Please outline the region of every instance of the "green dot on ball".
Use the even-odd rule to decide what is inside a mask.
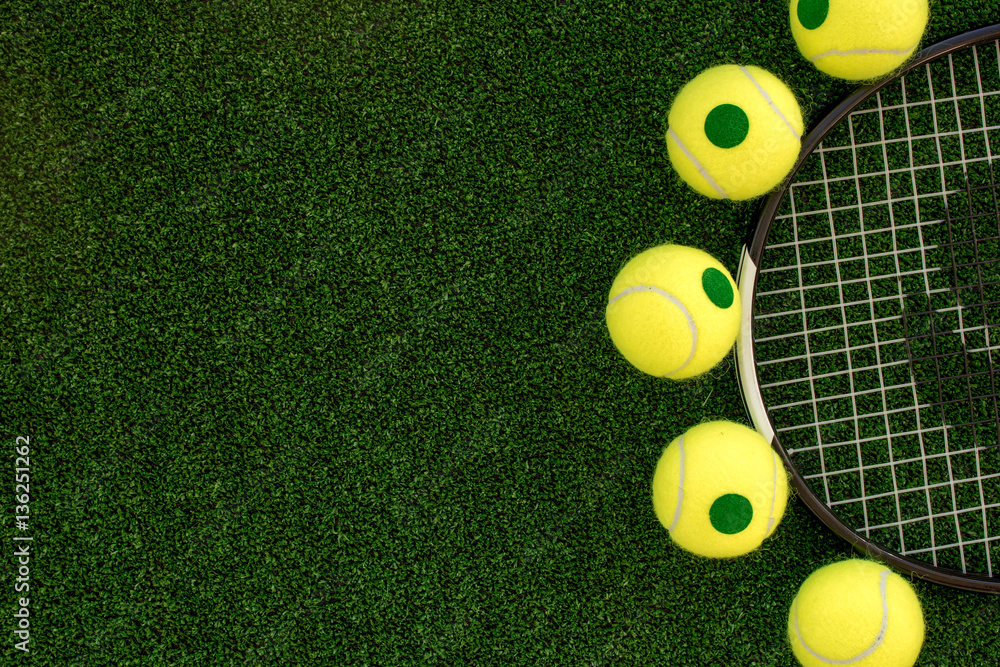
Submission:
[[[797,11],[797,16],[800,23],[806,30],[813,30],[820,27],[825,21],[827,17],[829,9],[829,0],[799,0]]]
[[[740,107],[730,104],[720,104],[711,110],[706,118],[704,130],[707,137],[715,146],[722,148],[731,148],[737,146],[745,140],[749,132],[749,121],[747,115]]]
[[[735,296],[729,279],[720,271],[714,268],[708,268],[703,272],[702,279],[702,286],[704,291],[711,301],[718,307],[724,309],[728,308],[733,304]]]
[[[730,535],[739,533],[748,527],[753,517],[753,508],[748,499],[741,495],[735,494],[728,494],[720,497],[714,501],[710,509],[710,521],[712,526],[721,533]]]

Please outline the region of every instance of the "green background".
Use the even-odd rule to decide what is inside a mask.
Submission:
[[[682,384],[656,380],[633,370],[612,347],[602,318],[607,290],[625,260],[667,241],[704,248],[735,272],[744,231],[757,204],[707,201],[682,184],[669,166],[663,137],[670,101],[681,85],[707,66],[729,62],[763,65],[791,85],[809,126],[853,87],[820,74],[795,51],[784,2],[287,2],[90,3],[8,2],[0,20],[0,326],[3,438],[12,476],[16,436],[31,437],[30,529],[14,530],[14,493],[5,501],[5,537],[32,535],[30,658],[4,642],[5,664],[70,665],[795,665],[784,636],[788,605],[809,572],[855,553],[795,499],[775,535],[753,554],[730,561],[703,560],[676,549],[652,512],[648,485],[662,447],[694,423],[718,417],[746,423],[731,357],[704,378]],[[921,665],[989,665],[998,660],[999,599],[916,582],[928,625]],[[981,0],[934,1],[925,44],[1000,20],[1000,10]],[[14,611],[14,560],[6,558],[4,601]]]

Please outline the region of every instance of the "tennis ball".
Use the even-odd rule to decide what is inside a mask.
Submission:
[[[647,374],[674,379],[685,379],[704,373],[719,363],[732,347],[739,331],[741,311],[735,282],[722,264],[704,251],[694,248],[669,244],[648,249],[627,262],[613,282],[606,311],[606,321],[613,344],[632,365]]]
[[[801,53],[821,71],[831,76],[853,81],[876,79],[889,73],[904,63],[917,49],[927,23],[929,14],[928,0],[790,0],[790,21],[792,34]]]
[[[809,576],[802,585],[791,605],[788,623],[788,632],[794,655],[804,667],[828,667],[832,665],[850,665],[854,667],[913,667],[920,653],[925,632],[923,615],[919,599],[909,583],[882,564],[867,560],[851,559],[822,567]]]
[[[668,131],[666,137],[671,164],[684,181],[699,193],[714,199],[746,200],[762,195],[775,188],[791,170],[798,156],[804,127],[800,108],[792,92],[775,76],[760,68],[752,66],[722,65],[705,70],[685,85],[676,96],[668,115]]]
[[[784,514],[788,498],[787,474],[779,458],[766,439],[752,429],[732,422],[715,421],[696,425],[672,442],[664,451],[656,467],[652,484],[652,498],[656,516],[679,546],[698,555],[715,558],[727,558],[743,555],[756,549],[772,534]]]

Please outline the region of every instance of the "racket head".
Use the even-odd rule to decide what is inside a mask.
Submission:
[[[736,356],[741,389],[752,422],[782,456],[800,498],[824,523],[861,552],[925,579],[958,588],[1000,594],[1000,210],[1000,24],[953,37],[924,50],[892,78],[860,88],[833,109],[805,139],[798,161],[783,186],[764,201],[745,243],[738,273],[743,318]]]

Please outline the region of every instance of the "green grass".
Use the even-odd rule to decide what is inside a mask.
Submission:
[[[702,247],[735,271],[743,236],[757,204],[705,201],[681,183],[668,164],[663,137],[670,101],[681,85],[706,67],[731,61],[765,66],[791,85],[809,127],[852,87],[819,74],[795,52],[782,2],[634,2],[370,3],[242,2],[79,4],[14,2],[0,21],[0,265],[2,344],[0,415],[13,469],[15,437],[31,437],[30,529],[31,543],[31,657],[5,645],[6,662],[42,665],[793,665],[784,637],[788,605],[809,572],[855,553],[795,499],[777,533],[756,553],[731,561],[706,561],[677,550],[653,515],[648,487],[658,455],[675,435],[708,418],[746,422],[731,357],[705,378],[683,383],[658,382],[633,371],[612,347],[602,320],[607,290],[621,265],[649,246],[670,242]],[[997,599],[917,582],[929,628],[920,665],[988,665],[999,659]],[[1000,20],[990,2],[934,2],[926,43]]]

